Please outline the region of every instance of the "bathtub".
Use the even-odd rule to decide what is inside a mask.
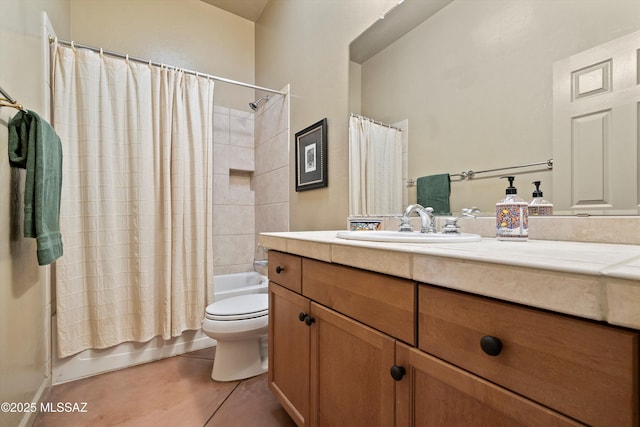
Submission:
[[[199,330],[190,330],[184,332],[181,336],[164,341],[161,337],[156,337],[146,343],[128,342],[106,349],[89,349],[64,359],[58,358],[56,350],[52,354],[52,383],[56,385],[110,371],[124,368],[209,347],[216,342]],[[214,276],[214,297],[215,301],[240,295],[254,293],[268,293],[268,278],[256,272],[222,274]],[[55,314],[52,320],[52,338],[55,347],[57,338]]]
[[[238,273],[219,275],[214,276],[214,296],[216,301],[236,296],[255,293],[267,293],[268,289],[268,278],[256,272],[249,272],[245,273]]]

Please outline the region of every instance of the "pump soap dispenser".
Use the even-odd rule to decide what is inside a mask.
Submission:
[[[509,180],[509,187],[505,190],[506,197],[501,201],[496,204],[496,237],[498,240],[511,241],[520,241],[527,240],[528,236],[528,203],[517,196],[517,189],[513,186],[514,176],[501,177]]]
[[[536,190],[532,193],[533,199],[530,203],[528,208],[528,212],[529,216],[538,216],[553,215],[553,204],[548,201],[543,199],[543,193],[540,188],[541,181],[535,181],[532,183],[536,186]]]

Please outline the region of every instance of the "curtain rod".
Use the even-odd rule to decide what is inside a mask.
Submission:
[[[59,39],[50,35],[49,36],[49,43],[58,43],[75,48],[81,48],[90,50],[94,52],[101,53],[116,57],[160,67],[164,66],[165,67],[183,71],[188,74],[205,77],[218,81],[231,84],[277,94],[286,95],[286,92],[280,91],[233,80],[208,74],[190,70],[149,60],[143,59],[120,53],[78,43],[74,41],[68,41]]]
[[[350,117],[354,117],[370,121],[370,122],[386,127],[397,130],[401,132],[403,131],[403,129],[381,122],[375,120],[364,116],[352,113],[350,113]]]

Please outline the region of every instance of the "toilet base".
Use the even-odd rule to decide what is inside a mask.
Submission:
[[[268,368],[267,335],[247,340],[217,341],[217,345],[211,377],[214,381],[234,381],[249,378],[267,372]]]

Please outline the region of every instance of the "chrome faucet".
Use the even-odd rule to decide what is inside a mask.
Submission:
[[[412,214],[417,213],[421,219],[421,233],[431,233],[435,232],[434,222],[435,218],[433,214],[433,208],[429,207],[424,207],[419,204],[412,204],[407,207],[401,217],[397,217],[401,220],[401,223],[399,231],[404,232],[412,232],[413,229],[409,222]]]

